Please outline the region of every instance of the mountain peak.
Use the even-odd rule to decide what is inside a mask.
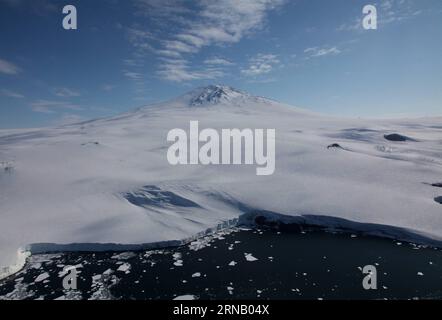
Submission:
[[[240,97],[246,97],[250,96],[246,93],[238,90],[229,86],[219,85],[209,85],[209,86],[196,89],[191,94],[191,99],[190,104],[193,106],[197,106],[211,104],[217,104],[222,103],[229,102]]]

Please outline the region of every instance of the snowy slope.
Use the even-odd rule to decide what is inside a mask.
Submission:
[[[433,200],[442,194],[442,189],[428,184],[442,182],[442,119],[365,120],[332,118],[314,114],[260,97],[255,97],[228,87],[211,86],[198,89],[171,101],[146,107],[115,117],[59,127],[34,130],[0,130],[0,265],[4,276],[15,269],[8,268],[17,262],[17,249],[29,247],[35,251],[49,249],[110,249],[116,244],[142,244],[185,239],[207,229],[236,218],[252,209],[269,211],[326,225],[342,226],[410,239],[422,236],[429,242],[442,241],[442,205]],[[201,128],[276,128],[276,170],[273,176],[256,176],[255,166],[170,166],[165,155],[170,144],[166,140],[167,132],[174,128],[188,129],[190,120],[199,120]],[[383,135],[397,133],[414,139],[403,141],[389,141]],[[326,148],[336,142],[343,148]],[[63,248],[49,244],[74,244]]]

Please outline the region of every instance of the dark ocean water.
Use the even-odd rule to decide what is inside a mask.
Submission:
[[[116,253],[67,253],[36,255],[31,257],[28,264],[20,273],[0,282],[0,299],[172,299],[182,296],[192,296],[197,299],[442,299],[442,250],[373,237],[365,237],[347,234],[336,234],[316,231],[306,232],[279,232],[272,230],[257,230],[231,229],[199,240],[185,246],[162,250]],[[62,285],[63,269],[67,265],[76,266],[78,273],[77,290],[65,290]],[[377,273],[377,290],[365,290],[362,285],[363,277],[362,268],[367,265],[375,265]]]

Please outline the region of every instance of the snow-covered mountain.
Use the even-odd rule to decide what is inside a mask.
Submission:
[[[174,100],[149,106],[117,116],[53,128],[0,131],[0,263],[3,275],[13,272],[23,263],[23,253],[17,258],[17,249],[28,248],[35,252],[50,250],[102,250],[120,248],[139,248],[139,244],[160,243],[188,239],[208,229],[233,222],[239,217],[250,219],[258,212],[270,219],[310,223],[332,227],[361,230],[369,233],[440,244],[442,239],[442,207],[435,199],[441,196],[442,190],[434,184],[442,182],[442,118],[384,120],[339,119],[315,114],[261,97],[257,97],[226,86],[210,86],[197,89]],[[201,128],[276,128],[276,172],[270,176],[256,176],[254,166],[238,165],[203,165],[171,166],[165,157],[170,144],[166,139],[168,131],[176,127],[188,130],[190,120],[198,120]]]
[[[200,88],[196,90],[190,94],[190,106],[208,105],[209,104],[215,105],[220,103],[229,104],[235,103],[235,100],[242,99],[250,99],[251,97],[247,94],[237,90],[231,87],[225,86],[216,85],[212,85],[204,88]]]

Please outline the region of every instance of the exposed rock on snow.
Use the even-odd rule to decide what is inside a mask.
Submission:
[[[131,203],[138,206],[150,208],[154,207],[163,208],[167,206],[177,207],[196,208],[201,208],[198,204],[190,200],[180,196],[172,192],[168,191],[164,191],[157,187],[153,186],[145,186],[140,189],[136,191],[129,193],[125,195],[126,199]]]
[[[339,144],[335,143],[333,144],[332,144],[328,146],[327,145],[327,149],[337,148],[339,149],[343,149]]]
[[[388,134],[384,135],[384,138],[387,140],[397,142],[413,141],[417,141],[413,139],[403,135],[398,134],[394,133],[396,134]]]
[[[228,103],[232,101],[236,98],[241,97],[247,94],[233,88],[226,86],[216,85],[212,85],[207,87],[194,90],[195,95],[196,96],[192,97],[190,105],[193,106],[205,105],[209,104]]]

